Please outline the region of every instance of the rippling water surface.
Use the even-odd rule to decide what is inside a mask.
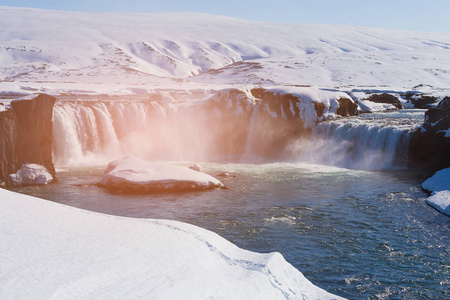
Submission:
[[[194,224],[213,231],[245,249],[260,252],[279,251],[313,283],[333,293],[352,299],[450,299],[450,218],[437,212],[425,203],[426,194],[419,188],[425,177],[410,171],[402,170],[387,172],[368,172],[296,163],[248,164],[209,164],[202,164],[206,172],[214,176],[223,171],[232,172],[236,177],[222,179],[229,189],[179,194],[168,193],[148,196],[126,195],[113,195],[91,184],[98,182],[105,167],[74,168],[58,171],[60,183],[43,187],[32,187],[16,189],[20,192],[30,194],[64,204],[99,212],[131,217],[172,219]]]

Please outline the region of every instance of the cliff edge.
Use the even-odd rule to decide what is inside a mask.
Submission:
[[[22,164],[31,163],[42,165],[48,170],[51,175],[55,178],[55,169],[53,164],[52,149],[52,118],[53,108],[56,98],[45,94],[40,94],[33,98],[27,98],[15,100],[11,102],[11,108],[0,112],[0,182],[4,182],[7,186],[11,184],[9,174],[15,173],[21,168]]]

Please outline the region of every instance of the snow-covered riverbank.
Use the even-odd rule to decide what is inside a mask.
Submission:
[[[208,299],[325,299],[338,298],[315,286],[278,253],[260,254],[240,249],[216,234],[198,227],[174,221],[126,218],[95,213],[74,208],[0,189],[0,231],[2,235],[0,242],[0,299],[109,299]]]

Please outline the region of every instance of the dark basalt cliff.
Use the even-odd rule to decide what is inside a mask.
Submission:
[[[450,167],[450,138],[447,133],[450,126],[450,97],[446,97],[436,106],[438,107],[429,109],[425,114],[425,120],[423,126],[422,126],[414,132],[411,140],[408,158],[410,167],[418,167],[433,172],[445,168]]]
[[[10,185],[9,174],[16,173],[23,163],[35,163],[45,166],[55,179],[55,170],[52,157],[52,119],[53,107],[56,100],[53,96],[41,94],[32,99],[25,99],[15,100],[11,102],[12,108],[0,113],[0,181]]]
[[[392,95],[385,93],[381,94],[374,94],[372,95],[368,98],[365,100],[371,101],[377,103],[382,103],[391,104],[397,108],[400,109],[404,108],[403,107],[399,99]]]

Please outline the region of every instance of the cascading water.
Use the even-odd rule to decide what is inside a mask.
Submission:
[[[209,160],[214,159],[221,155],[243,154],[245,145],[240,140],[242,134],[236,131],[234,127],[238,127],[247,135],[245,126],[239,127],[238,115],[231,116],[210,108],[200,105],[181,104],[176,106],[150,101],[132,101],[116,102],[112,101],[96,102],[61,102],[55,106],[53,119],[54,157],[56,165],[80,165],[103,164],[125,155],[132,155],[143,159],[160,160]]]
[[[64,102],[55,106],[53,117],[54,156],[56,165],[76,165],[83,164],[104,163],[125,154],[137,154],[135,150],[144,148],[151,149],[150,145],[144,137],[150,135],[153,128],[152,123],[161,118],[166,118],[164,111],[157,103],[146,104],[137,102],[124,103],[100,102],[88,102],[82,103]],[[141,137],[135,138],[138,133],[142,133]]]
[[[163,160],[195,160],[210,161],[227,157],[239,160],[252,161],[256,157],[264,162],[264,153],[278,153],[279,157],[269,159],[297,160],[356,169],[370,170],[397,167],[404,167],[406,163],[410,133],[423,119],[423,111],[416,110],[412,111],[404,110],[388,113],[366,114],[360,117],[345,118],[321,123],[314,127],[310,137],[287,136],[287,120],[278,120],[278,124],[264,122],[263,118],[274,119],[261,113],[261,103],[256,103],[244,113],[240,112],[222,110],[203,104],[195,106],[188,104],[172,105],[162,104],[154,101],[92,102],[62,102],[55,106],[53,119],[54,127],[54,156],[56,165],[103,164],[124,155],[133,155],[144,159]],[[273,144],[287,149],[273,152]],[[287,146],[280,143],[280,138],[291,143]],[[294,127],[303,125],[295,123]]]
[[[300,159],[315,163],[338,166],[347,168],[369,170],[378,170],[402,167],[406,167],[408,149],[411,132],[418,126],[423,119],[424,110],[402,110],[388,113],[366,114],[357,118],[346,118],[320,123],[313,130],[310,140],[300,146],[296,145],[292,146]]]

